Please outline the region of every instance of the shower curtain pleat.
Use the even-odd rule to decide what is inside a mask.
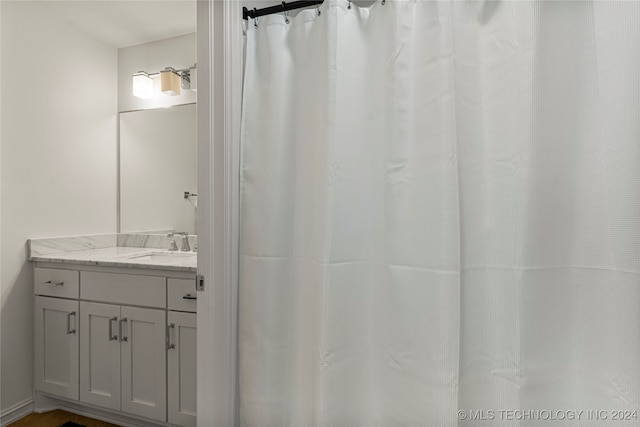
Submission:
[[[640,426],[640,257],[640,2],[498,2],[378,1],[367,9],[343,0],[326,0],[320,9],[303,10],[286,24],[284,16],[274,15],[249,21],[242,118],[239,319],[239,373],[240,425],[248,427],[545,426]],[[614,420],[615,411],[625,411],[635,419]],[[593,419],[595,411],[607,411],[607,419]]]

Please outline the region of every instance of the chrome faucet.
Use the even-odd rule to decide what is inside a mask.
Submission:
[[[191,249],[189,244],[189,240],[188,236],[189,236],[188,232],[179,232],[174,234],[181,235],[182,239],[180,250],[183,251],[191,251]]]
[[[177,251],[178,248],[174,239],[172,238],[175,236],[181,236],[182,239],[181,244],[180,251],[191,251],[189,240],[189,232],[168,232],[167,237],[171,239],[168,251]]]
[[[177,251],[178,249],[174,238],[173,238],[176,233],[172,232],[169,232],[166,237],[170,239],[169,247],[168,250],[171,251]]]

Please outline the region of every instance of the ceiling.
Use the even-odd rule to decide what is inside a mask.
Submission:
[[[116,48],[121,48],[191,33],[196,32],[196,0],[36,0],[32,0],[36,3],[47,9],[52,16],[110,46]],[[255,7],[259,8],[279,4],[279,0],[239,0],[237,6]],[[355,4],[366,6],[371,4],[374,0],[354,0]]]
[[[33,0],[38,4],[49,10],[51,14],[66,23],[114,48],[120,48],[195,32],[196,28],[196,0],[77,0],[69,1],[47,0]]]

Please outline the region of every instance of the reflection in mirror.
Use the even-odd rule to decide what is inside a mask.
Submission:
[[[189,104],[167,108],[120,113],[120,178],[119,199],[120,233],[130,232],[174,230],[196,235],[197,202],[196,139],[196,104]]]

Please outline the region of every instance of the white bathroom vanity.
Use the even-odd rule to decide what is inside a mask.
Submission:
[[[34,385],[36,392],[36,412],[60,408],[122,425],[141,426],[196,426],[196,252],[166,250],[166,235],[108,235],[72,238],[30,240],[29,247],[34,270],[35,325],[34,338]]]

